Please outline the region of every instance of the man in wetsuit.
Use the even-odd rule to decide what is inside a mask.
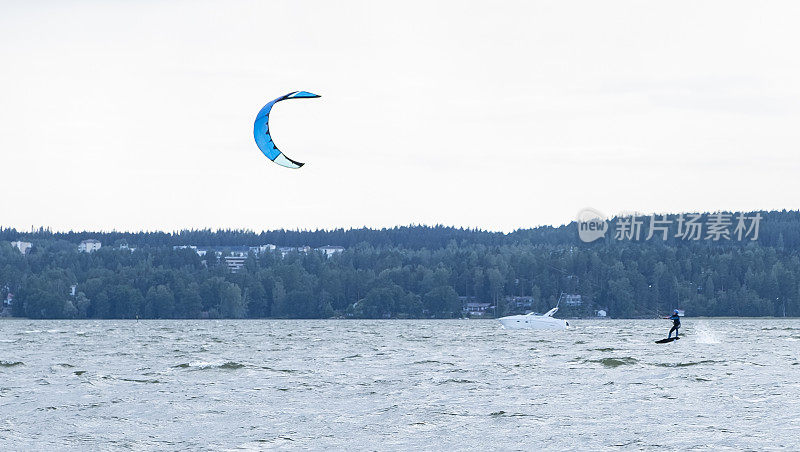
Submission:
[[[678,329],[680,328],[681,324],[678,310],[677,309],[673,311],[673,315],[669,317],[665,317],[665,319],[673,320],[673,325],[669,332],[668,338],[670,338],[673,331],[675,332],[676,336],[677,339],[678,337]]]

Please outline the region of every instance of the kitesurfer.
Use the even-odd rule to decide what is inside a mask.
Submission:
[[[671,337],[673,330],[675,333],[677,339],[678,337],[678,329],[680,328],[681,324],[680,319],[679,312],[676,308],[673,312],[672,316],[668,317],[664,317],[664,319],[674,320],[673,321],[673,325],[669,332],[668,337],[669,338]]]

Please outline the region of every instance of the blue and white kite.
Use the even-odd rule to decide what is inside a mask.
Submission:
[[[304,98],[316,98],[321,96],[305,91],[296,91],[280,97],[268,103],[259,111],[254,124],[254,136],[256,143],[259,148],[269,159],[278,164],[290,168],[299,168],[305,164],[290,159],[277,148],[272,139],[269,128],[269,115],[274,104],[287,99]]]

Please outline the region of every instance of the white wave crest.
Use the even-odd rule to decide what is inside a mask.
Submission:
[[[717,344],[721,342],[718,333],[713,330],[705,321],[699,321],[694,329],[695,342],[705,344]]]

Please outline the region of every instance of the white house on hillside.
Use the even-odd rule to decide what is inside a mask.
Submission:
[[[10,242],[12,246],[17,248],[23,255],[28,253],[28,252],[32,246],[32,243],[28,242],[19,241]]]
[[[240,252],[239,255],[224,256],[224,260],[226,265],[231,272],[234,273],[238,272],[244,265],[245,262],[248,257],[247,255],[242,256]]]
[[[273,251],[276,249],[276,245],[270,244],[265,244],[267,245],[253,246],[249,247],[250,252],[252,252],[257,255],[260,254]]]
[[[204,249],[200,249],[196,246],[192,245],[181,245],[177,246],[173,246],[173,250],[186,249],[191,249],[196,252],[197,255],[202,257],[205,256],[208,250]]]
[[[85,252],[90,253],[100,249],[102,245],[98,240],[93,239],[89,239],[81,242],[78,247],[78,252]]]
[[[327,257],[329,257],[335,254],[338,254],[343,252],[345,248],[340,246],[335,246],[328,245],[316,248],[315,249],[316,251],[324,253]]]
[[[289,254],[295,252],[302,254],[308,254],[312,249],[308,246],[303,246],[299,247],[280,247],[279,250],[281,252],[282,258]]]
[[[491,309],[491,303],[467,302],[463,308],[463,312],[469,315],[474,316],[484,316],[487,310]]]
[[[565,304],[569,306],[578,306],[582,305],[582,296],[579,294],[565,294],[563,298],[564,305]]]

